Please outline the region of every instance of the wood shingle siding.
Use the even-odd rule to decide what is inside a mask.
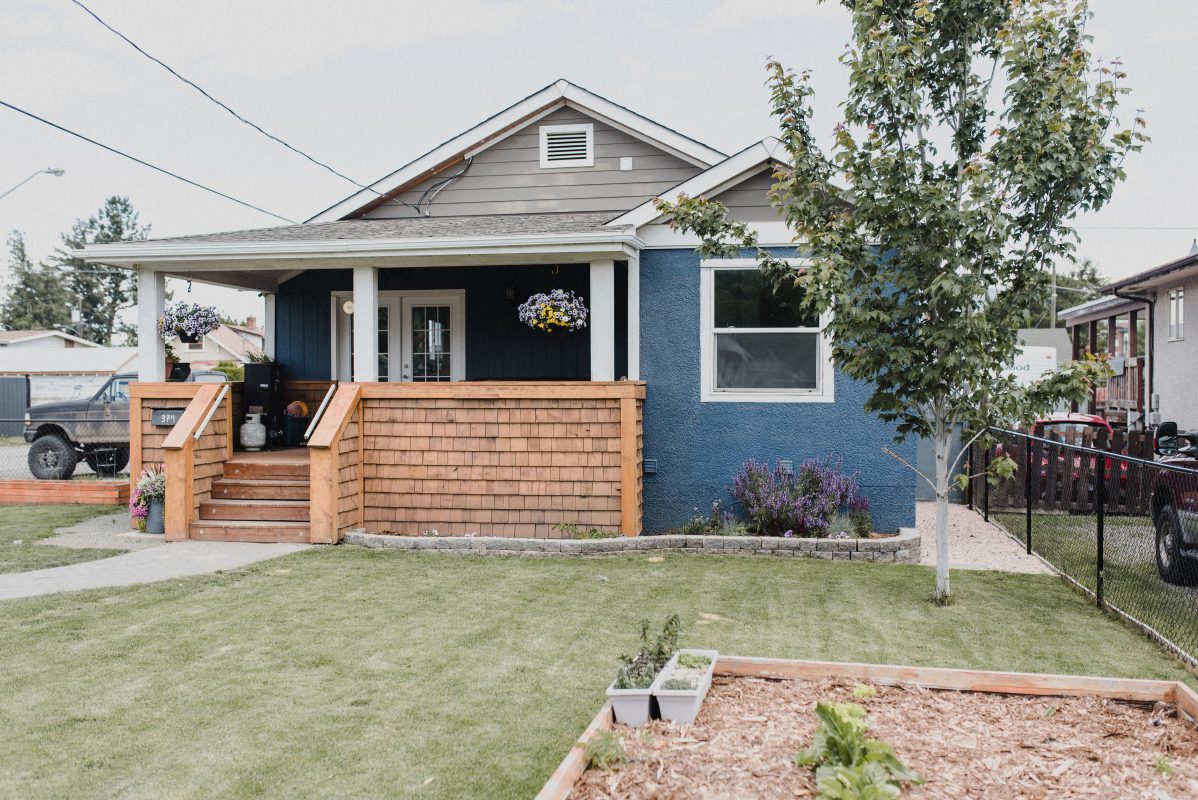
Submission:
[[[555,526],[564,522],[634,535],[641,533],[641,410],[644,394],[643,383],[550,383],[343,384],[313,437],[313,541],[317,541],[317,518],[331,540],[337,540],[354,524],[371,531],[418,535],[435,530],[442,535],[478,535],[559,538],[563,535]],[[333,449],[338,453],[336,475],[332,470]]]
[[[552,213],[599,211],[623,212],[696,175],[701,168],[567,105],[531,123],[476,155],[465,174],[443,185],[425,209],[433,217],[542,212]],[[539,127],[560,124],[592,123],[594,139],[594,166],[545,169],[540,167]],[[462,170],[464,163],[458,163],[364,214],[362,218],[415,217],[421,195]],[[620,171],[620,158],[633,158],[633,169]]]

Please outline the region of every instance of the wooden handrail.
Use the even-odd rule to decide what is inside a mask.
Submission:
[[[184,412],[163,443],[165,454],[166,491],[165,512],[165,538],[169,541],[184,540],[188,538],[190,524],[193,518],[195,501],[194,494],[194,452],[197,439],[195,433],[202,430],[220,394],[220,387],[216,384],[205,384],[198,389]]]
[[[340,538],[338,519],[340,443],[345,430],[355,413],[359,411],[363,385],[354,383],[338,384],[333,397],[308,443],[310,458],[310,542],[315,543],[336,543]],[[361,512],[361,465],[359,459],[359,492],[358,505]],[[359,437],[363,434],[359,423]]]
[[[335,380],[329,387],[323,399],[305,432],[303,436],[303,441],[307,442],[311,437],[314,431],[322,418],[331,399],[336,390],[338,384]]]
[[[362,383],[362,397],[368,399],[398,398],[403,399],[520,399],[535,398],[558,399],[644,399],[646,383],[639,381],[593,382],[587,381],[536,381],[514,382],[467,381],[463,382],[430,382],[424,383],[390,382]]]

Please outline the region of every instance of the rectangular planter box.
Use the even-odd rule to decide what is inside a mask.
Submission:
[[[1171,702],[1192,719],[1198,719],[1198,693],[1186,685],[1175,681],[1145,680],[1028,673],[993,672],[973,670],[723,656],[718,659],[715,671],[722,675],[810,681],[837,678],[884,685],[905,685],[934,689],[1026,695],[1095,696],[1143,702]],[[538,800],[565,800],[586,768],[585,744],[599,731],[611,729],[614,721],[610,702],[600,710],[537,795]]]
[[[662,719],[672,722],[684,724],[692,724],[710,687],[718,652],[713,650],[682,649],[672,657],[655,680],[651,689],[657,701]],[[662,685],[671,678],[679,657],[684,654],[700,655],[709,658],[709,663],[695,689],[664,689]]]

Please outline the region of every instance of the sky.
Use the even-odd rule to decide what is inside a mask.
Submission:
[[[566,2],[550,0],[438,0],[434,2],[230,0],[82,0],[108,23],[254,122],[360,182],[373,181],[561,76],[729,154],[777,130],[768,112],[765,64],[773,56],[794,69],[813,69],[816,88],[815,131],[830,134],[848,82],[837,60],[850,36],[847,10],[812,0],[721,0]],[[0,13],[0,98],[131,154],[293,220],[303,220],[352,193],[355,187],[248,128],[104,29],[70,0],[4,0]],[[1127,161],[1128,178],[1105,209],[1078,220],[1081,256],[1092,258],[1106,278],[1116,279],[1185,255],[1198,231],[1198,149],[1193,146],[1198,99],[1191,54],[1198,4],[1186,0],[1092,0],[1094,48],[1100,57],[1122,59],[1133,92],[1126,109],[1143,108],[1152,142]],[[0,201],[0,232],[23,231],[33,258],[47,257],[74,220],[93,214],[108,194],[128,195],[155,237],[272,226],[277,220],[139,166],[0,107],[0,193],[45,167],[63,168],[63,177],[40,175]],[[211,303],[235,317],[261,312],[256,294],[195,285],[174,287],[176,296]]]

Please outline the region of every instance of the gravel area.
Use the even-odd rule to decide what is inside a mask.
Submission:
[[[128,512],[121,512],[98,516],[69,527],[58,529],[56,535],[39,540],[34,544],[83,549],[97,548],[104,549],[138,550],[165,544],[164,537],[160,535],[147,534],[130,530]]]
[[[997,524],[985,522],[982,515],[961,504],[949,503],[950,568],[987,570],[1039,574],[1053,574],[1051,570],[1037,557],[1027,555],[1025,548]],[[936,505],[934,501],[917,502],[917,527],[921,536],[921,564],[935,565],[935,521]]]

